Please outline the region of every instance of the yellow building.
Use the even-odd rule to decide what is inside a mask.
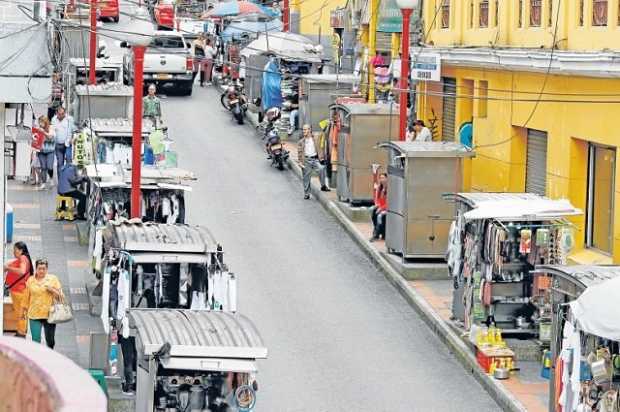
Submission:
[[[619,162],[620,130],[613,122],[620,117],[620,36],[620,0],[425,0],[423,12],[427,36],[425,51],[440,53],[442,63],[442,82],[423,82],[418,84],[417,112],[419,117],[432,124],[436,140],[458,140],[461,124],[472,122],[476,157],[466,165],[465,186],[473,191],[526,191],[569,200],[584,211],[584,216],[575,219],[576,248],[571,261],[580,263],[620,263],[620,171]]]
[[[318,41],[325,46],[331,45],[333,31],[330,25],[330,12],[335,9],[342,7],[347,3],[347,0],[290,0],[291,11],[292,29],[303,35],[313,40]]]

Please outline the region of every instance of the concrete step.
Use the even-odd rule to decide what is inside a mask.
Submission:
[[[399,274],[407,280],[445,280],[450,278],[448,267],[446,263],[441,261],[429,261],[407,260],[403,261],[402,257],[384,252],[381,252],[382,255]]]
[[[348,203],[337,201],[335,203],[342,212],[346,215],[349,220],[356,222],[371,222],[371,213],[369,207],[365,207],[353,206]]]

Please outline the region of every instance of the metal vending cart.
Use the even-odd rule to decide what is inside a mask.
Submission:
[[[304,75],[300,77],[299,100],[300,125],[306,124],[310,124],[314,130],[320,130],[319,122],[330,117],[329,106],[335,103],[335,98],[346,96],[353,96],[353,90],[360,80],[359,76],[348,74],[339,75],[337,74],[313,74],[309,75]]]
[[[256,403],[257,379],[258,366],[256,359],[267,359],[268,351],[255,325],[244,315],[216,312],[162,309],[157,310],[133,309],[129,313],[131,332],[136,335],[137,364],[136,411],[173,412],[196,411],[252,411]]]
[[[372,164],[378,164],[385,165],[385,157],[376,147],[379,142],[396,139],[399,132],[398,126],[399,120],[398,106],[379,104],[349,103],[330,105],[330,111],[335,111],[340,117],[341,126],[338,136],[337,148],[338,152],[337,165],[337,193],[339,200],[349,202],[353,204],[369,204],[373,199],[373,189]]]
[[[588,288],[614,278],[620,277],[620,266],[586,265],[567,266],[563,265],[537,265],[533,274],[549,279],[545,282],[546,302],[551,306],[549,310],[552,314],[552,323],[550,345],[551,354],[550,383],[550,396],[549,411],[556,411],[554,403],[555,393],[555,381],[554,377],[555,369],[555,361],[560,352],[562,344],[562,333],[569,308],[567,304],[577,299]]]
[[[444,258],[447,245],[449,228],[454,216],[454,208],[445,202],[441,195],[461,191],[463,183],[462,158],[474,157],[474,152],[459,143],[449,142],[414,142],[392,141],[378,145],[388,150],[388,208],[386,232],[386,246],[389,251],[401,254],[403,259],[416,258]]]
[[[74,99],[70,102],[69,111],[78,125],[92,117],[103,118],[131,118],[133,99],[133,90],[130,86],[126,86],[119,83],[110,83],[106,84],[92,86],[88,85],[77,85],[74,90]]]

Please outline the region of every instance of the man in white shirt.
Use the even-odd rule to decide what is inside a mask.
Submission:
[[[433,139],[431,131],[425,126],[424,121],[420,120],[416,120],[414,124],[415,136],[415,141],[421,142],[432,141]]]
[[[305,124],[302,129],[303,134],[298,143],[298,161],[303,169],[303,175],[304,199],[310,199],[311,178],[314,171],[319,177],[321,185],[321,191],[329,192],[330,190],[326,184],[326,174],[324,162],[325,154],[320,145],[319,136],[312,133],[310,125]]]
[[[60,106],[56,112],[56,116],[51,120],[51,125],[54,130],[56,143],[55,148],[55,152],[57,163],[57,175],[60,176],[60,169],[66,164],[67,147],[71,146],[72,136],[76,129],[72,116],[67,116],[64,107]]]

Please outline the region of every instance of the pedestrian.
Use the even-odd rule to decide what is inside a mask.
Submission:
[[[47,117],[51,120],[56,112],[58,107],[62,106],[63,94],[63,88],[61,80],[60,73],[55,72],[52,74],[52,78],[51,95],[50,102],[48,106]]]
[[[83,168],[78,168],[69,162],[59,171],[58,178],[58,194],[64,196],[71,197],[77,201],[77,214],[76,219],[81,220],[85,220],[86,202],[87,196],[83,192],[79,190],[79,185],[87,181],[87,179],[83,172]]]
[[[406,141],[410,142],[415,140],[415,130],[413,125],[411,124],[407,126],[406,133]]]
[[[30,254],[26,244],[20,241],[14,244],[13,249],[14,259],[9,260],[4,266],[4,270],[6,274],[5,287],[9,290],[12,302],[13,311],[17,318],[16,337],[25,337],[27,332],[27,321],[24,311],[26,307],[26,285],[27,281],[33,274],[33,269]]]
[[[47,321],[49,313],[55,299],[62,299],[62,290],[60,282],[56,276],[48,273],[48,261],[45,259],[38,259],[35,264],[35,274],[26,281],[26,306],[23,311],[28,316],[31,336],[33,341],[41,343],[41,331],[43,328],[46,343],[49,348],[53,349],[55,345],[55,333],[56,325]]]
[[[155,84],[151,83],[148,87],[148,94],[143,99],[143,118],[148,118],[153,122],[153,126],[157,127],[158,120],[161,120],[161,104],[159,99],[156,95],[156,88]]]
[[[51,124],[54,130],[55,140],[55,153],[57,165],[57,173],[59,173],[60,169],[64,166],[67,160],[67,148],[71,146],[72,136],[76,129],[74,121],[72,117],[67,115],[64,106],[59,106],[56,112],[56,116],[52,119]]]
[[[330,191],[326,184],[325,162],[324,149],[321,147],[318,134],[313,134],[309,124],[305,124],[302,129],[303,136],[298,143],[298,161],[302,167],[303,175],[304,199],[310,199],[311,178],[313,173],[318,173],[321,185],[321,191],[328,192]]]
[[[48,187],[47,182],[49,181],[49,187],[54,186],[53,179],[54,156],[55,146],[55,137],[54,130],[51,126],[48,116],[42,116],[38,118],[39,128],[45,137],[42,146],[37,155],[39,161],[41,186],[40,184],[39,189],[43,190]]]
[[[199,73],[199,81],[200,87],[204,87],[204,71],[203,69],[205,57],[205,51],[206,43],[204,34],[200,33],[196,39],[192,44],[192,50],[194,57],[194,68],[195,72]]]
[[[216,49],[212,45],[212,40],[207,37],[204,51],[205,59],[203,63],[203,70],[205,77],[207,87],[212,84],[212,75],[214,60],[216,57],[217,53]]]
[[[425,125],[424,120],[416,120],[414,123],[415,137],[415,141],[420,142],[425,142],[432,141],[433,139],[431,131]]]
[[[380,166],[376,165],[373,165],[373,191],[374,205],[371,209],[371,217],[373,225],[373,234],[369,241],[373,242],[380,239],[385,239],[385,235],[387,212],[387,173],[379,173]]]

